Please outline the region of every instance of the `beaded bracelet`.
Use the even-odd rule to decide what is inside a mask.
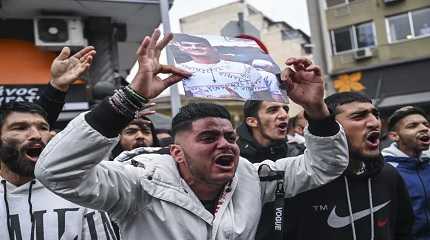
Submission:
[[[129,86],[126,86],[124,89],[127,94],[128,94],[140,102],[147,103],[149,102],[149,100],[140,94]]]

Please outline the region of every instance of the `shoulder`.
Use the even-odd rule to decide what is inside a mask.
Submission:
[[[379,175],[385,181],[391,182],[392,181],[397,181],[401,178],[400,174],[396,168],[392,164],[394,163],[384,163],[384,165]]]

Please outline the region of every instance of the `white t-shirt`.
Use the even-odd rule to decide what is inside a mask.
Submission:
[[[190,92],[195,97],[227,98],[239,98],[250,99],[255,87],[261,84],[262,80],[261,74],[253,67],[244,63],[221,60],[217,63],[213,64],[202,64],[191,61],[179,64],[179,66],[193,73],[191,77],[182,81],[186,92]]]

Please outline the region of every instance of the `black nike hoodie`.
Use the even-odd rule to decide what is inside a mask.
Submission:
[[[375,239],[380,240],[399,239],[412,239],[411,230],[414,219],[413,213],[407,190],[401,177],[392,165],[384,164],[382,156],[378,160],[367,163],[361,173],[357,175],[348,170],[341,176],[329,183],[321,187],[298,195],[287,201],[285,219],[287,228],[283,239],[306,240],[314,239],[335,240],[364,240]]]

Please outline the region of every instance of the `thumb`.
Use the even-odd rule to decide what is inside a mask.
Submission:
[[[58,60],[63,60],[67,59],[70,55],[70,48],[68,47],[64,47],[60,53],[57,57]]]

